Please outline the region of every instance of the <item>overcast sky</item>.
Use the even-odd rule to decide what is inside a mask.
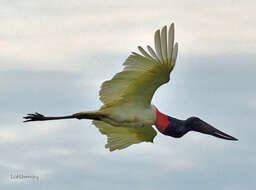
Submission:
[[[230,0],[215,1],[207,0],[177,0],[156,1],[150,0],[107,1],[99,0],[90,1],[86,0],[0,0],[0,85],[1,89],[0,106],[0,189],[50,189],[59,190],[72,189],[143,190],[166,189],[185,190],[189,189],[226,190],[251,190],[255,188],[256,154],[255,144],[256,92],[255,83],[256,75],[256,24],[255,1],[251,0],[240,1]],[[160,134],[156,137],[154,143],[141,143],[120,151],[109,152],[104,146],[107,140],[90,121],[80,121],[76,120],[22,123],[22,117],[28,113],[38,112],[47,115],[64,115],[86,110],[96,110],[102,105],[98,97],[98,92],[103,81],[109,79],[122,69],[122,64],[131,51],[137,51],[137,46],[153,45],[153,38],[155,30],[175,22],[175,38],[179,43],[179,52],[176,67],[171,75],[171,82],[161,87],[154,96],[153,103],[160,111],[177,118],[185,119],[191,116],[197,116],[223,131],[239,139],[239,142],[231,142],[193,132],[189,133],[179,140]],[[14,180],[9,177],[16,174],[38,176],[40,180],[32,179]]]

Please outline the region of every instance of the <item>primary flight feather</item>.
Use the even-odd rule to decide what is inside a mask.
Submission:
[[[133,144],[144,142],[152,142],[157,133],[152,126],[153,124],[163,134],[177,138],[181,137],[189,131],[195,131],[221,138],[228,140],[237,140],[237,139],[213,127],[207,123],[196,117],[191,117],[185,120],[180,120],[166,115],[160,112],[151,102],[153,96],[156,90],[162,85],[168,82],[170,78],[170,74],[175,66],[178,50],[178,43],[174,43],[174,24],[171,24],[168,31],[166,25],[160,30],[156,31],[154,37],[155,51],[152,47],[147,46],[148,52],[139,46],[138,49],[141,54],[133,52],[124,62],[124,68],[122,72],[118,73],[110,80],[104,82],[99,93],[103,105],[98,111],[85,112],[81,112],[66,116],[54,117],[47,117],[39,113],[29,114],[24,117],[24,122],[50,120],[65,119],[92,119],[94,124],[99,130],[103,134],[107,136],[107,144],[104,146],[111,151],[119,149],[123,149]]]

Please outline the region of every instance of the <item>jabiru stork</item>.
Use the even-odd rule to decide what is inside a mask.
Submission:
[[[172,23],[167,32],[167,25],[160,30],[156,31],[154,36],[155,50],[151,47],[147,46],[148,52],[139,46],[138,49],[141,54],[133,52],[125,61],[123,71],[118,73],[110,80],[105,81],[102,85],[99,93],[100,99],[104,104],[99,110],[95,111],[81,112],[70,115],[57,117],[48,117],[38,113],[28,114],[24,118],[24,122],[52,120],[65,119],[91,119],[93,124],[98,128],[101,133],[107,136],[107,144],[104,146],[111,151],[123,149],[133,144],[144,142],[152,142],[157,133],[152,126],[155,125],[158,131],[165,135],[177,138],[181,137],[190,131],[194,131],[210,135],[227,140],[239,140],[215,128],[197,117],[191,117],[185,120],[176,119],[160,112],[151,102],[153,96],[156,90],[162,85],[168,82],[170,78],[170,74],[175,66],[178,50],[178,43],[174,43],[174,24]]]

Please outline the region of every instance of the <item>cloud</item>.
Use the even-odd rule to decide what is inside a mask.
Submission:
[[[91,60],[95,59],[95,54],[104,60],[104,53],[119,54],[121,53],[127,57],[131,51],[135,51],[138,45],[144,46],[148,44],[153,44],[153,34],[156,29],[172,22],[176,22],[176,39],[180,44],[180,51],[184,54],[208,55],[225,54],[235,54],[239,52],[252,53],[255,48],[255,35],[256,29],[253,24],[253,16],[254,12],[252,8],[255,3],[251,1],[244,3],[233,1],[224,1],[221,5],[217,2],[208,2],[191,1],[188,3],[173,1],[163,1],[163,4],[159,4],[153,1],[141,2],[117,2],[111,1],[106,4],[100,1],[101,6],[96,6],[96,4],[82,1],[60,3],[59,1],[16,1],[9,2],[5,2],[4,16],[1,23],[2,30],[0,32],[2,37],[0,49],[3,61],[2,67],[14,69],[15,68],[23,68],[38,69],[49,68],[68,69],[67,64],[63,63],[66,60],[83,54],[84,64],[87,64]],[[246,12],[241,19],[239,12]],[[185,11],[187,16],[183,17]],[[137,6],[147,5],[142,7]]]

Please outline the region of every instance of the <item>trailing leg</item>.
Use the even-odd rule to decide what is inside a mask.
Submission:
[[[104,117],[104,115],[97,112],[82,112],[76,113],[72,115],[63,116],[51,117],[45,116],[36,112],[33,114],[27,114],[27,116],[23,117],[25,119],[24,122],[39,121],[53,120],[68,119],[88,119],[97,120],[101,120],[102,117]]]

